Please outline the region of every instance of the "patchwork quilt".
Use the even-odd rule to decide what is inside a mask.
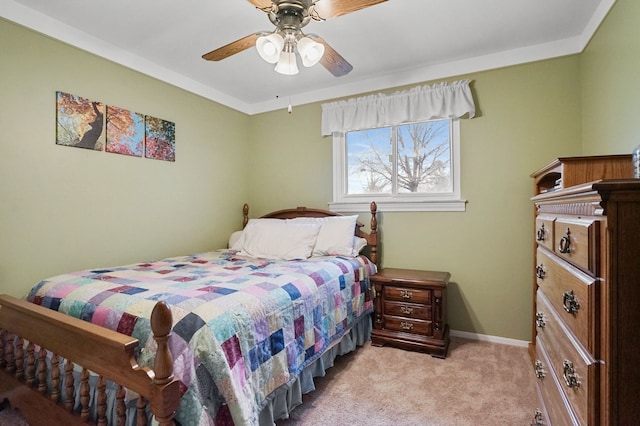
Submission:
[[[346,333],[361,317],[373,311],[368,279],[377,268],[365,257],[320,257],[299,261],[275,261],[239,256],[235,251],[223,250],[119,267],[88,270],[53,277],[37,284],[27,296],[30,301],[139,339],[141,347],[137,362],[151,367],[156,343],[152,338],[149,319],[155,303],[162,300],[171,306],[174,322],[173,334],[169,342],[174,359],[174,376],[181,381],[182,400],[176,419],[183,425],[255,425],[270,393],[280,386],[294,381],[303,369]]]

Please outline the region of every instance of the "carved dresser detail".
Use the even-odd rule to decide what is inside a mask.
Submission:
[[[449,272],[426,271],[390,268],[384,268],[371,277],[375,292],[375,302],[374,324],[372,334],[372,344],[378,346],[388,344],[405,349],[425,351],[435,357],[446,358],[450,338],[446,313],[446,289],[450,276]]]
[[[631,179],[631,156],[563,157],[532,175],[536,182],[533,200],[536,209],[534,234],[535,254],[533,297],[534,308],[532,352],[533,372],[537,379],[538,409],[532,415],[534,425],[577,425],[594,426],[638,424],[637,403],[640,393],[640,179]]]

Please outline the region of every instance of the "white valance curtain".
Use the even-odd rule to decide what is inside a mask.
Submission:
[[[466,114],[471,118],[475,115],[475,105],[469,85],[470,80],[461,80],[451,83],[444,82],[432,85],[419,86],[411,89],[390,94],[378,94],[329,103],[322,104],[322,124],[321,131],[323,136],[330,135],[334,132],[342,132],[375,128],[404,123],[438,119],[459,118]]]

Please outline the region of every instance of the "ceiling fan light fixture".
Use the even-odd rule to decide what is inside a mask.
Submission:
[[[295,53],[292,49],[285,49],[281,52],[277,65],[276,63],[275,71],[281,74],[288,75],[293,75],[298,74],[299,70],[297,65],[297,61]]]
[[[322,57],[325,49],[324,45],[315,41],[310,38],[305,36],[298,39],[297,44],[297,48],[302,60],[304,67],[310,67],[318,63]]]
[[[271,63],[276,63],[279,59],[284,46],[284,40],[282,36],[276,33],[272,33],[265,36],[260,36],[256,41],[256,48],[259,54],[266,62]]]

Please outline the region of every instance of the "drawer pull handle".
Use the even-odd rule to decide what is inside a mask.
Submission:
[[[539,328],[543,328],[546,326],[546,322],[544,320],[544,316],[543,312],[537,312],[536,315],[536,326]]]
[[[563,306],[566,312],[573,314],[577,313],[580,308],[580,305],[572,289],[563,293]]]
[[[542,379],[545,377],[545,373],[544,368],[542,361],[538,360],[536,360],[535,363],[535,372],[536,378],[541,379]]]
[[[414,324],[402,321],[401,321],[400,325],[403,330],[412,330]]]
[[[568,360],[563,360],[563,377],[566,384],[569,388],[576,388],[580,387],[580,383],[578,380],[578,376],[573,366],[572,362]]]
[[[544,222],[539,229],[537,231],[536,236],[536,240],[539,241],[545,241],[545,237],[546,231],[545,233]]]
[[[413,310],[413,308],[412,307],[404,306],[404,305],[400,307],[401,312],[404,314],[408,315],[412,314]]]
[[[567,228],[566,235],[561,238],[558,249],[559,249],[560,253],[567,254],[571,252],[571,246],[570,248],[571,243],[570,236],[570,230],[571,229]]]
[[[545,270],[543,265],[541,264],[536,266],[536,277],[539,279],[544,279],[545,275]]]
[[[543,414],[541,410],[536,408],[534,418],[532,422],[532,426],[544,426]]]
[[[400,292],[401,297],[405,299],[411,299],[412,297],[412,291],[409,290],[401,289]]]

